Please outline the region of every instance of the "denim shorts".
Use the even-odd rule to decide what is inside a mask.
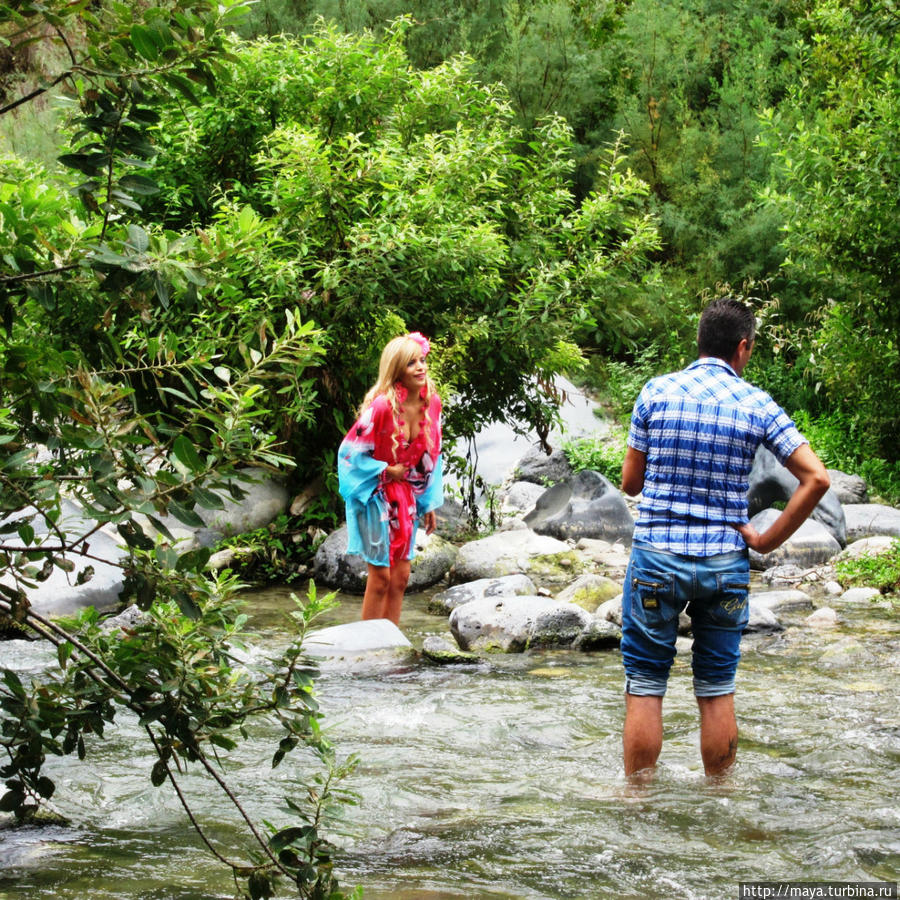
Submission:
[[[747,550],[743,550],[707,557],[682,556],[635,541],[627,570],[623,596],[623,632],[621,648],[626,674],[626,693],[640,696],[663,696],[674,657],[679,615],[685,608],[692,621],[693,642],[692,663],[695,695],[702,698],[734,693],[736,671],[740,655],[740,639],[749,617],[749,563]]]

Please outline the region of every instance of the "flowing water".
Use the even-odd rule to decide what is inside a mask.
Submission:
[[[686,661],[677,660],[665,706],[665,741],[658,777],[644,788],[627,786],[619,759],[623,682],[618,653],[537,652],[488,658],[479,664],[441,667],[414,660],[347,670],[326,667],[317,689],[331,738],[341,754],[358,753],[362,761],[349,784],[361,797],[348,814],[337,867],[344,885],[362,884],[366,897],[423,900],[474,898],[737,898],[739,881],[896,881],[900,875],[900,790],[895,772],[900,761],[900,623],[889,607],[842,609],[843,623],[836,629],[816,631],[793,626],[780,635],[746,638],[737,698],[741,738],[738,765],[725,779],[707,780],[700,767],[696,710]],[[154,789],[148,781],[152,760],[127,722],[81,764],[70,758],[51,762],[60,786],[53,802],[72,819],[70,826],[0,830],[0,897],[4,900],[143,898],[147,900],[208,900],[233,896],[233,885],[201,847],[167,788]],[[301,758],[272,771],[263,734],[230,765],[231,776],[255,815],[278,820],[278,807],[309,764]],[[416,647],[427,635],[446,633],[446,621],[425,613],[425,596],[411,596],[404,606],[402,626]],[[288,591],[270,591],[250,597],[264,636],[257,653],[279,641],[277,610],[286,604]],[[13,641],[0,647],[4,663],[28,673],[48,664],[46,654],[36,646]],[[185,784],[206,823],[220,822],[223,810],[190,776]],[[345,598],[332,622],[357,618],[359,598]],[[228,826],[213,826],[226,844],[237,839]]]

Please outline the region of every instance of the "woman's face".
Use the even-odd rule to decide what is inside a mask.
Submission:
[[[419,353],[408,363],[401,374],[400,382],[411,393],[418,393],[425,385],[427,381],[427,366],[425,354]]]

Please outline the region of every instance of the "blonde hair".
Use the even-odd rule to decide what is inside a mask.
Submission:
[[[423,353],[421,343],[407,334],[396,337],[389,341],[382,351],[377,380],[366,394],[359,409],[359,416],[371,405],[378,396],[384,395],[390,404],[395,416],[395,432],[393,436],[393,449],[396,450],[401,432],[400,405],[395,386],[400,381],[407,365]],[[430,426],[429,415],[432,395],[437,391],[429,375],[426,381],[426,427]],[[430,427],[425,435],[427,442]]]

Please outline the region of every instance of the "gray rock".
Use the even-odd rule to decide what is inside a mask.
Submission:
[[[117,562],[125,558],[124,541],[115,531],[114,526],[105,525],[99,530],[93,531],[98,523],[86,517],[80,507],[71,500],[63,499],[57,526],[65,535],[68,543],[77,542],[79,536],[91,535],[78,546],[94,558],[86,559],[74,552],[67,557],[77,568],[69,574],[56,566],[47,579],[26,592],[33,609],[39,614],[52,617],[70,615],[91,605],[102,611],[117,609],[125,575]],[[42,517],[36,516],[31,523],[35,533],[34,547],[38,550],[40,542],[48,536],[48,528]],[[82,585],[76,584],[78,573],[90,569],[93,573]],[[12,586],[11,578],[3,577],[2,583]],[[56,535],[49,538],[55,545]],[[22,514],[17,514],[12,518],[20,518]]]
[[[853,541],[866,537],[879,536],[887,536],[900,537],[900,509],[895,508],[880,504],[865,503],[867,504],[847,504],[844,508],[846,518],[848,540]]]
[[[529,529],[498,533],[463,545],[449,574],[450,584],[458,584],[484,578],[493,578],[518,573],[528,574],[535,581],[541,578],[560,578],[564,576],[569,580],[584,566],[577,555],[568,544],[547,536],[538,535]],[[559,564],[566,559],[572,564],[567,568]]]
[[[848,474],[836,469],[827,469],[831,482],[831,487],[841,504],[865,504],[869,501],[867,484],[863,478],[857,475]]]
[[[621,643],[621,628],[604,618],[595,615],[588,626],[575,640],[572,646],[574,650],[591,651],[614,649]]]
[[[117,615],[104,619],[100,624],[101,631],[108,632],[119,630],[126,632],[130,631],[148,622],[149,618],[147,614],[143,612],[136,606],[132,604],[127,607]]]
[[[833,580],[830,580],[824,583],[823,588],[826,595],[832,597],[839,597],[843,592],[843,587],[837,582]]]
[[[875,660],[872,653],[857,639],[850,637],[845,637],[832,644],[824,650],[819,659],[820,663],[826,667],[839,669],[852,668],[858,671],[862,671],[874,664]]]
[[[808,611],[813,609],[813,603],[811,599],[805,592],[798,590],[774,590],[776,591],[757,592],[751,593],[750,600],[759,608],[766,608],[777,614],[794,611]]]
[[[617,596],[605,602],[599,606],[595,612],[595,617],[604,619],[616,625],[621,629],[622,623],[622,606],[623,596],[620,592]]]
[[[546,492],[546,487],[537,483],[526,481],[515,481],[507,489],[503,491],[500,497],[500,508],[502,513],[518,512],[527,513],[531,511],[539,499]]]
[[[611,544],[607,541],[582,537],[576,544],[576,548],[593,561],[609,568],[625,570],[629,562],[630,550],[619,542]]]
[[[808,519],[787,541],[771,553],[761,554],[750,550],[750,567],[757,570],[763,570],[776,566],[791,564],[809,568],[825,562],[840,552],[841,546],[831,532],[818,522]],[[751,522],[758,532],[763,533],[781,513],[778,509],[766,509],[754,516]]]
[[[604,602],[620,594],[622,589],[620,584],[605,576],[589,573],[581,576],[574,582],[558,594],[555,599],[560,602],[568,602],[573,603],[592,613]]]
[[[759,446],[749,478],[748,504],[750,517],[768,508],[778,501],[787,502],[793,494],[799,482],[787,469],[780,464],[775,456],[764,447]],[[832,535],[841,547],[845,545],[848,537],[844,511],[835,492],[829,489],[814,510],[811,516],[813,520],[820,522]]]
[[[386,619],[370,619],[332,626],[311,632],[304,641],[304,650],[312,657],[353,661],[375,654],[382,656],[389,655],[405,655],[411,648],[410,642],[394,623]]]
[[[476,654],[464,651],[445,639],[435,635],[430,635],[424,640],[422,650],[423,656],[430,661],[439,665],[469,663],[478,662],[479,658]]]
[[[614,541],[618,539],[630,540],[634,527],[634,521],[622,494],[600,473],[585,469],[573,477],[550,488],[540,498],[532,511],[525,518],[526,523],[537,533],[550,535],[562,539],[594,538]]]
[[[758,606],[751,597],[749,600],[749,617],[747,626],[745,627],[744,634],[763,633],[769,633],[783,631],[784,627],[775,614],[769,608]]]
[[[313,561],[312,572],[314,580],[347,593],[364,594],[368,568],[365,560],[357,555],[349,556],[346,552],[348,540],[347,527],[343,525],[326,538],[317,551]],[[453,545],[435,534],[427,536],[421,528],[416,537],[416,556],[412,562],[408,591],[421,590],[439,582],[449,571],[456,557],[457,551]]]
[[[870,604],[875,600],[880,599],[882,595],[878,589],[866,587],[852,588],[843,592],[837,600],[842,603],[851,604]]]
[[[826,606],[818,609],[806,618],[804,621],[807,626],[818,628],[824,628],[835,627],[838,623],[838,616],[835,610]]]
[[[429,612],[440,615],[447,615],[456,607],[469,602],[486,597],[521,595],[535,595],[538,590],[530,578],[522,573],[494,578],[482,579],[453,586],[432,596],[428,604]]]
[[[533,596],[516,596],[477,600],[454,609],[450,616],[450,628],[459,646],[465,650],[499,650],[505,652],[521,652],[532,646],[570,646],[589,625],[592,618],[588,613],[573,604],[562,604],[545,597]]]
[[[563,450],[555,450],[548,456],[538,447],[533,447],[516,463],[516,470],[517,480],[536,483],[544,486],[562,481],[572,476],[574,472]]]
[[[877,556],[891,550],[897,539],[887,535],[877,535],[871,537],[861,538],[850,543],[838,556],[838,560],[855,559],[865,556]]]
[[[448,498],[436,512],[436,526],[435,533],[446,540],[451,541],[456,541],[470,529],[469,519],[463,506],[460,502]]]

